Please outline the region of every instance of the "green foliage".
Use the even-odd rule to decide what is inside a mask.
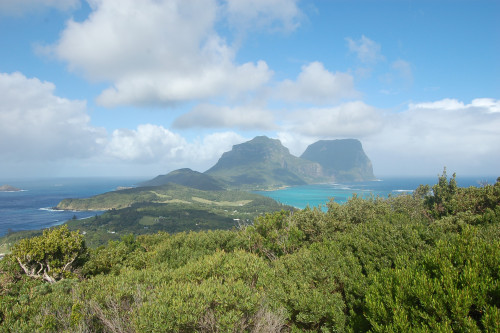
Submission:
[[[267,257],[268,259],[273,260],[285,254],[292,253],[301,247],[305,234],[292,221],[290,213],[285,211],[281,211],[273,214],[268,214],[262,217],[258,217],[255,221],[253,226],[248,227],[245,231],[248,238],[251,250]]]
[[[367,316],[375,332],[424,330],[429,331],[456,331],[460,332],[489,331],[498,331],[499,325],[497,314],[500,303],[500,241],[487,242],[476,236],[474,229],[468,227],[463,234],[451,236],[439,241],[435,249],[425,255],[422,260],[406,262],[400,267],[383,270],[374,276],[374,282],[366,296]]]
[[[349,252],[345,251],[333,242],[326,243],[315,243],[310,248],[305,247],[295,253],[284,256],[273,263],[274,274],[268,277],[273,281],[268,284],[275,286],[269,289],[269,297],[279,304],[283,304],[287,311],[288,319],[292,322],[294,327],[303,331],[318,331],[322,330],[333,331],[345,331],[350,319],[348,315],[360,307],[356,300],[363,295],[365,279],[361,271],[361,267],[357,259]]]
[[[89,259],[83,267],[82,272],[85,276],[100,274],[110,274],[108,273],[118,274],[122,267],[132,267],[136,269],[140,269],[146,267],[146,260],[145,251],[135,239],[134,235],[130,234],[122,237],[121,241],[110,241],[106,247],[100,247],[90,251]]]
[[[270,269],[263,260],[254,255],[240,251],[229,253],[218,251],[212,255],[203,257],[190,263],[172,272],[172,281],[164,288],[156,288],[147,293],[151,301],[141,307],[135,320],[137,330],[151,332],[178,331],[243,331],[255,325],[256,315],[263,302],[263,295],[261,277],[268,273]]]
[[[252,225],[238,229],[145,234],[112,234],[115,239],[85,253],[82,236],[66,227],[44,231],[43,235],[19,241],[13,248],[13,252],[0,261],[0,332],[334,332],[500,332],[500,180],[494,185],[465,188],[456,187],[455,176],[449,181],[444,173],[433,188],[421,186],[411,195],[394,196],[387,199],[353,197],[344,206],[330,201],[327,213],[316,207],[293,212],[280,211],[257,217]],[[107,227],[137,224],[137,219],[163,212],[161,205],[139,204],[131,208],[109,212],[100,217]],[[38,261],[50,264],[55,284],[29,278],[15,256],[23,259],[24,268],[39,267]],[[190,218],[199,223],[194,210],[170,207],[170,216],[184,216],[168,223],[189,225]],[[81,254],[65,270],[53,267],[65,267],[76,252]],[[90,219],[87,230],[100,226]],[[69,274],[80,279],[61,279]],[[148,220],[143,220],[150,227],[157,225]]]
[[[43,235],[36,237],[21,240],[13,246],[11,256],[12,260],[16,260],[19,264],[26,275],[30,277],[42,279],[52,283],[61,279],[71,277],[75,269],[82,264],[83,257],[86,253],[86,249],[83,237],[78,231],[69,231],[66,225],[58,228],[44,230]]]

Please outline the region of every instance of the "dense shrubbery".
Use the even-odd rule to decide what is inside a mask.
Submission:
[[[0,332],[240,332],[364,332],[435,332],[498,332],[500,328],[500,179],[493,186],[457,188],[454,175],[449,181],[445,172],[433,188],[421,186],[411,195],[396,196],[387,199],[354,197],[345,204],[329,203],[327,213],[317,208],[309,208],[292,213],[280,212],[257,218],[253,225],[240,230],[126,236],[105,246],[85,251],[71,275],[57,275],[60,281],[51,284],[26,276],[14,255],[45,237],[22,241],[15,247],[17,251],[0,262]],[[55,228],[52,233],[61,232],[61,240],[69,239],[73,233]],[[53,253],[47,247],[43,252]]]

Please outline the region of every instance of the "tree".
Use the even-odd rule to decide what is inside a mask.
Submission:
[[[11,257],[16,260],[26,275],[33,278],[42,279],[51,283],[72,276],[75,269],[82,264],[81,260],[87,251],[83,237],[78,231],[69,231],[67,225],[57,228],[44,230],[43,235],[27,239],[23,239],[13,246]]]

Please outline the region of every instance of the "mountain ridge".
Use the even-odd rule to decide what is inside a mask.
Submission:
[[[258,136],[251,140],[240,144],[234,145],[230,151],[223,153],[217,163],[204,173],[225,181],[232,186],[250,185],[261,186],[302,185],[316,181],[321,172],[321,167],[318,163],[305,160],[290,154],[288,148],[284,147],[278,139],[271,139],[265,136]]]
[[[272,187],[279,186],[300,185],[333,181],[362,181],[375,179],[371,162],[363,150],[361,142],[357,139],[323,140],[318,141],[308,146],[305,152],[299,157],[290,154],[289,149],[282,145],[278,139],[272,139],[265,136],[258,136],[251,140],[240,144],[234,145],[230,151],[223,153],[217,163],[209,169],[205,173],[228,183],[233,186],[267,186]]]

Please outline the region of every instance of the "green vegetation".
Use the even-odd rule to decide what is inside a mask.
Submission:
[[[57,205],[56,209],[75,210],[105,210],[126,208],[136,204],[173,203],[177,203],[194,204],[200,201],[195,198],[215,202],[228,202],[229,206],[243,200],[249,202],[256,200],[263,200],[264,197],[254,194],[242,191],[220,190],[215,191],[211,190],[201,190],[172,183],[160,186],[141,187],[109,192],[84,199],[64,199]]]
[[[494,185],[465,188],[456,187],[455,175],[449,180],[445,171],[433,187],[421,186],[413,194],[386,198],[351,198],[346,204],[328,203],[326,212],[316,207],[292,212],[280,211],[257,217],[253,224],[239,229],[138,235],[124,235],[97,248],[76,247],[83,251],[73,263],[71,274],[60,274],[56,283],[26,275],[13,252],[0,261],[0,332],[358,332],[500,332],[500,177]],[[63,242],[74,236],[70,228],[54,229],[33,240],[24,240],[14,247],[24,254],[34,247],[22,244],[44,243],[38,253],[45,258],[61,256],[53,251],[59,243],[52,235],[59,232]],[[137,225],[153,227],[159,223],[148,210],[162,206],[136,204],[135,211],[147,212]],[[106,213],[118,221],[119,212],[124,222],[131,209]],[[204,204],[219,208],[210,198],[204,198]],[[58,261],[63,265],[72,255]]]
[[[162,175],[158,176],[151,180],[138,184],[141,186],[160,186],[172,183],[206,191],[218,191],[222,190],[228,186],[220,181],[206,174],[200,173],[187,168],[183,169],[175,170],[166,175]]]
[[[53,283],[65,277],[71,276],[75,266],[77,266],[79,261],[86,252],[85,244],[83,240],[83,236],[77,232],[70,232],[66,225],[62,227],[50,230],[44,230],[42,236],[24,239],[16,243],[12,249],[11,255],[18,263],[26,275],[33,278],[42,279],[48,282]]]

